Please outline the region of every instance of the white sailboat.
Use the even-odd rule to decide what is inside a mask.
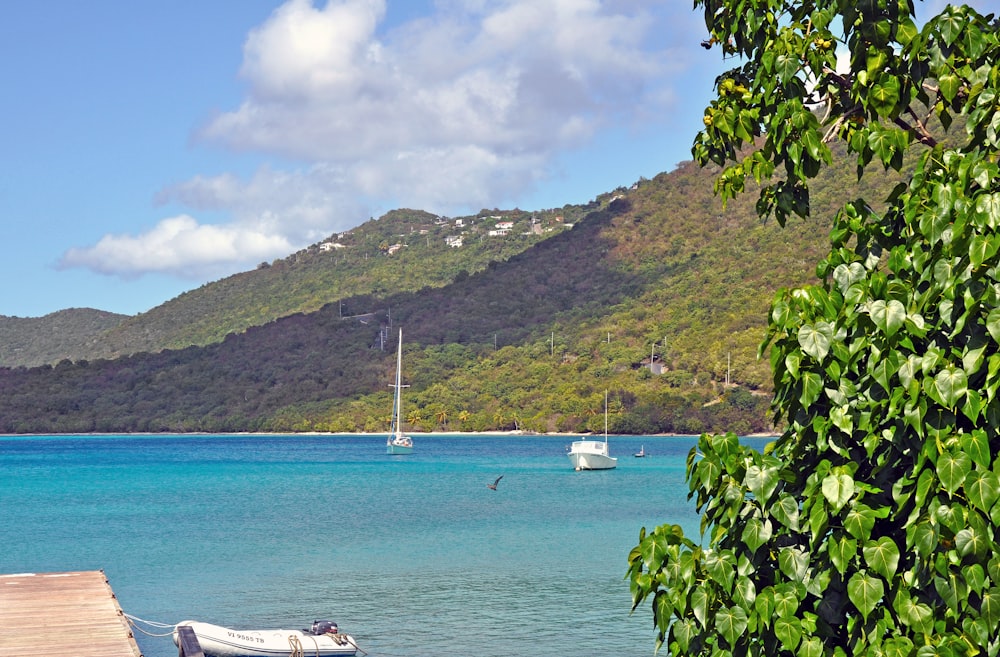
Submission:
[[[585,470],[603,470],[616,468],[617,458],[609,456],[608,435],[608,396],[606,390],[605,397],[605,424],[604,441],[586,439],[573,442],[568,453],[568,458],[576,471]]]
[[[393,410],[389,435],[387,437],[387,454],[394,455],[410,454],[413,450],[413,443],[412,438],[404,433],[402,429],[401,396],[401,391],[403,387],[401,380],[402,329],[400,327],[398,345],[396,374],[394,388],[395,388]]]

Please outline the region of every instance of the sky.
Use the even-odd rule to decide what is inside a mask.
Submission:
[[[473,214],[484,208],[536,210],[587,202],[603,193],[670,170],[687,159],[722,63],[719,49],[703,50],[704,22],[689,0],[175,0],[163,2],[53,0],[5,3],[0,32],[0,136],[0,242],[5,250],[0,261],[0,316],[37,317],[66,308],[94,308],[133,316],[201,285],[285,256],[396,208],[408,207],[450,216]],[[1000,0],[969,2],[983,13],[999,11]],[[917,2],[923,12],[937,11],[943,0]]]

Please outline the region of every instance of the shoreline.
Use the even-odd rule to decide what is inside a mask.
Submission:
[[[351,436],[380,437],[388,435],[387,432],[322,432],[318,431],[286,432],[166,432],[77,432],[55,433],[0,433],[0,437],[7,438],[18,437],[59,436],[157,436],[180,435],[203,436]],[[578,432],[574,433],[540,433],[512,430],[510,431],[466,431],[414,432],[406,432],[411,436],[419,437],[448,436],[496,436],[554,438],[566,438],[603,436],[603,434]],[[688,438],[697,437],[702,434],[661,433],[663,434],[609,434],[609,437],[652,438]],[[778,438],[782,434],[770,433],[753,433],[739,436],[741,438]]]

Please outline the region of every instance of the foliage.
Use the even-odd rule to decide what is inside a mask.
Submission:
[[[870,162],[899,170],[908,151],[923,147],[910,181],[889,193],[882,212],[861,198],[846,203],[833,221],[829,255],[818,264],[819,285],[779,292],[771,305],[768,340],[774,379],[774,415],[788,422],[786,431],[762,454],[741,445],[734,435],[703,435],[688,462],[688,479],[708,544],[696,543],[671,524],[643,533],[629,557],[634,604],[652,603],[657,643],[683,655],[992,655],[1000,651],[1000,504],[1000,309],[1000,171],[997,166],[1000,80],[998,24],[967,7],[949,7],[918,30],[908,0],[871,0],[853,4],[823,0],[788,3],[775,0],[700,0],[713,43],[744,63],[718,79],[718,91],[693,150],[700,161],[724,165],[716,189],[727,199],[740,193],[748,176],[763,184],[757,211],[785,220],[810,213],[810,181],[830,159],[827,141],[840,140],[857,159],[859,176]],[[956,145],[942,146],[929,118],[957,129]],[[851,71],[835,72],[835,45],[847,46]],[[824,103],[821,117],[807,103]]]

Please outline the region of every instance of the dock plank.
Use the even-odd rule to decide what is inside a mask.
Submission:
[[[57,573],[28,573],[0,575],[0,657],[45,656],[104,657],[143,657],[108,581],[101,570]]]

